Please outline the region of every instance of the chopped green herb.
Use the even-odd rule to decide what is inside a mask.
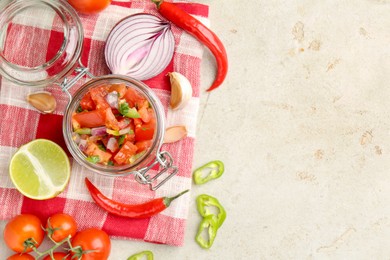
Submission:
[[[80,106],[79,106],[76,111],[76,113],[79,113],[83,111],[82,107]]]
[[[118,141],[118,145],[122,145],[123,144],[126,137],[126,135],[121,135],[120,137],[119,135]]]
[[[124,116],[131,118],[140,118],[140,114],[138,113],[136,108],[130,108],[127,102],[121,102],[119,108],[119,112]]]
[[[96,163],[100,162],[100,160],[99,156],[89,156],[87,157],[87,161],[88,161],[92,163]]]
[[[146,131],[148,129],[145,127],[141,127],[142,132],[143,131]]]
[[[114,166],[114,162],[110,160],[111,161],[108,161],[107,165],[110,166]]]
[[[103,151],[106,151],[106,149],[104,145],[99,143],[98,145],[97,143],[98,148]]]

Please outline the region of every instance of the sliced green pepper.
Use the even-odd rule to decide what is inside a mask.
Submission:
[[[76,133],[81,135],[84,134],[90,135],[91,133],[91,128],[80,128],[74,131],[76,132]]]
[[[142,252],[135,254],[129,257],[127,260],[142,260],[140,259],[153,260],[154,258],[153,253],[150,251],[142,251]]]
[[[197,184],[203,184],[208,182],[211,180],[219,178],[223,174],[224,170],[224,165],[222,161],[216,160],[208,163],[202,166],[195,170],[193,174],[194,182]]]
[[[199,228],[195,239],[198,244],[203,248],[208,249],[212,246],[216,236],[218,228],[218,226],[215,220],[212,215],[207,215],[209,216],[204,217],[199,226]]]
[[[222,225],[226,218],[226,212],[224,208],[217,199],[209,195],[204,194],[200,194],[196,199],[198,212],[199,212],[201,216],[206,217],[210,216],[214,219],[216,223],[218,228]],[[212,211],[211,208],[212,208],[219,211],[218,212]]]

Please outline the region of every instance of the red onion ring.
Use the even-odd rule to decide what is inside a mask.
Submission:
[[[149,14],[143,13],[141,14],[136,14],[126,17],[115,26],[110,33],[106,42],[105,51],[105,57],[107,65],[113,74],[120,74],[129,76],[139,80],[144,80],[149,79],[161,73],[168,65],[172,59],[175,45],[173,34],[170,27],[170,23],[163,21],[156,16]]]

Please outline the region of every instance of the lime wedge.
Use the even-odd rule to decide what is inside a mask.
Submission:
[[[20,147],[11,159],[9,170],[11,179],[17,190],[27,197],[38,200],[42,200],[52,198],[58,195],[64,190],[69,181],[70,175],[70,165],[68,157],[62,148],[54,142],[44,139],[36,139]]]

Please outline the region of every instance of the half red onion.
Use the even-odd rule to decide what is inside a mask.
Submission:
[[[139,80],[144,80],[152,78],[162,72],[168,65],[172,59],[175,45],[174,37],[169,23],[162,20],[156,16],[149,14],[144,13],[140,14],[136,14],[126,17],[115,26],[110,33],[106,42],[105,51],[105,58],[108,66],[113,74],[120,74],[129,76]]]

